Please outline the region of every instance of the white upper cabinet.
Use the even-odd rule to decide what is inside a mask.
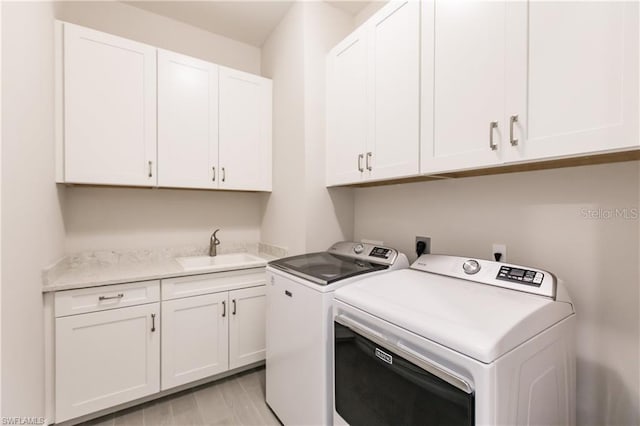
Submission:
[[[89,29],[56,21],[56,70],[58,83],[56,87],[56,182],[65,183],[261,191],[270,191],[272,187],[272,82],[265,78]]]
[[[507,161],[521,161],[617,150],[638,145],[638,38],[638,2],[510,2],[507,7],[509,39],[507,57],[507,126],[511,117],[518,115],[513,127],[513,144],[506,143]]]
[[[204,61],[167,51],[158,50],[158,185],[164,187],[178,187],[211,189],[217,188],[218,146],[218,66]]]
[[[73,183],[148,186],[156,186],[156,49],[150,46],[71,24],[64,24],[64,107],[64,181]]]
[[[419,142],[420,64],[420,3],[416,1],[394,1],[387,5],[369,21],[369,72],[370,113],[371,121],[368,128],[371,133],[365,156],[365,164],[370,178],[375,179],[393,178],[417,174],[419,170]]]
[[[419,115],[420,90],[419,77],[420,3],[412,1],[393,1],[386,5],[362,26],[331,50],[327,58],[327,128],[326,132],[327,148],[327,185],[336,185],[409,176],[417,174],[419,170]]]
[[[432,114],[432,126],[422,125],[422,172],[434,172],[498,164],[502,145],[505,86],[505,3],[493,2],[446,0],[423,4],[423,74],[422,85],[426,89],[433,86],[433,91],[422,99],[426,105],[425,112]]]
[[[365,28],[361,28],[346,38],[330,52],[327,58],[326,139],[327,185],[354,183],[362,180],[364,171],[364,154],[366,150],[367,132],[367,40],[365,36]]]
[[[272,80],[220,66],[219,79],[219,163],[220,169],[219,186],[222,189],[271,191],[272,159],[271,153],[272,139]]]
[[[495,165],[609,152],[638,146],[638,2],[490,2],[439,0],[422,4],[422,133],[421,172],[425,174],[479,168]]]

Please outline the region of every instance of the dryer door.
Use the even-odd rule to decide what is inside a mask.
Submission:
[[[465,384],[441,378],[408,360],[405,354],[400,355],[396,352],[365,337],[347,326],[334,321],[335,357],[335,409],[342,419],[352,426],[393,425],[474,425],[474,394]]]

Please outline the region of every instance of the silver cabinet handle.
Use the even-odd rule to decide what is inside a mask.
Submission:
[[[226,172],[225,167],[222,167],[222,182],[225,182],[226,180]]]
[[[121,299],[125,296],[124,295],[123,293],[120,293],[115,296],[99,296],[99,301],[117,299]]]
[[[222,301],[223,310],[222,317],[225,317],[226,315],[226,301]]]
[[[365,171],[364,170],[364,168],[362,166],[362,161],[364,157],[364,155],[363,154],[359,154],[358,157],[358,170],[361,172]]]
[[[236,300],[234,299],[232,300],[233,308],[232,314],[235,315],[236,315]]]
[[[151,178],[153,176],[152,169],[153,162],[151,161],[149,161],[148,164],[148,177]]]
[[[366,169],[370,171],[372,170],[372,166],[370,161],[372,157],[372,152],[367,152],[366,157]]]
[[[216,169],[214,165],[212,168],[212,181],[215,182],[216,178]]]
[[[494,144],[494,131],[498,126],[498,122],[496,121],[492,121],[491,123],[490,121],[489,141],[489,145],[492,151],[493,150],[497,150],[498,147],[497,144]]]
[[[514,139],[514,125],[518,122],[519,118],[517,114],[516,115],[512,115],[510,118],[510,142],[512,146],[517,146],[518,144],[518,139]]]
[[[152,325],[151,332],[155,332],[156,331],[155,322],[156,314],[154,313],[152,314],[151,315],[152,321]]]

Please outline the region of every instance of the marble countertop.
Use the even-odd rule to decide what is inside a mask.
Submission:
[[[259,257],[264,260],[264,264],[259,265],[245,266],[241,264],[232,264],[222,269],[218,267],[211,271],[204,270],[186,270],[176,261],[176,257],[202,256],[206,254],[207,247],[194,247],[174,249],[154,250],[142,250],[126,252],[108,251],[90,252],[67,256],[52,266],[43,271],[43,293],[74,289],[169,278],[260,267],[264,266],[269,261],[286,256],[286,249],[260,244],[251,245],[237,245],[219,250],[219,254],[242,253],[248,253]]]

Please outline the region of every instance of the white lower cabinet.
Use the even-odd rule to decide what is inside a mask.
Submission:
[[[177,281],[182,285],[188,285],[191,278],[197,284],[205,278],[214,293],[162,301],[163,332],[162,337],[162,391],[260,361],[265,359],[265,316],[266,296],[263,271],[263,280],[257,287],[255,280],[256,273],[254,269],[245,273],[221,273],[174,279],[163,281],[163,297],[174,297],[169,287]],[[242,276],[246,277],[246,285],[255,285],[251,287],[222,291],[229,282],[229,274],[233,275],[236,281],[242,281]]]
[[[266,278],[264,268],[247,269],[151,281],[61,291],[54,294],[55,332],[54,344],[55,423],[63,422],[156,394],[160,392],[259,362],[265,359]]]
[[[228,292],[223,292],[162,302],[163,331],[162,348],[162,390],[167,389],[220,373],[228,369]]]
[[[229,292],[231,311],[229,326],[229,368],[232,369],[260,361],[265,359],[266,345],[265,339],[266,293],[264,286],[236,290]]]
[[[57,318],[55,343],[56,351],[55,363],[56,423],[71,419],[143,397],[158,392],[160,387],[160,303],[152,303],[143,305],[127,307]]]

